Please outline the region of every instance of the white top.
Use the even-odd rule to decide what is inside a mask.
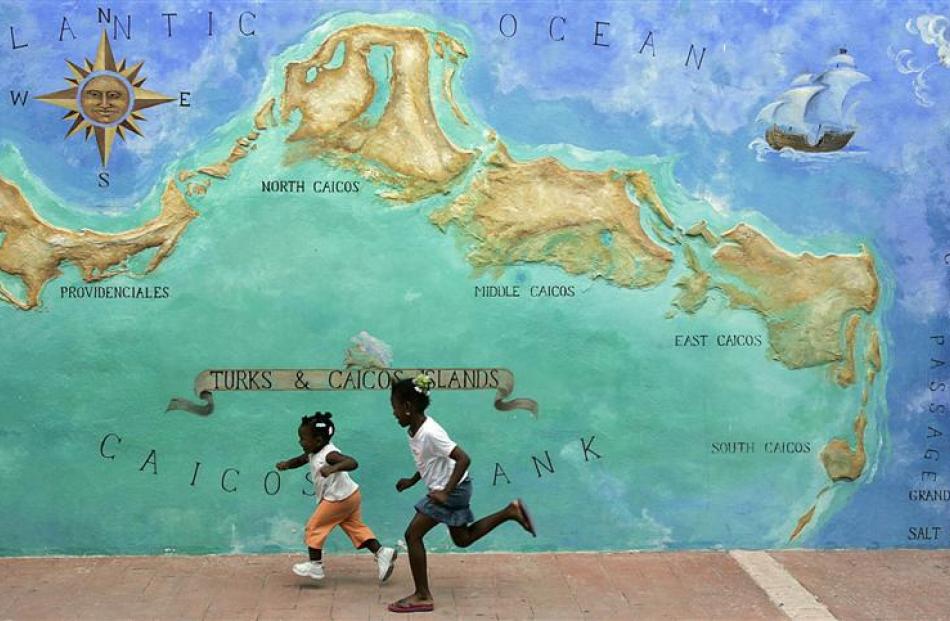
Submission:
[[[425,421],[419,428],[414,435],[409,436],[409,446],[414,458],[421,479],[426,485],[430,491],[443,490],[447,483],[455,467],[456,461],[449,456],[458,444],[450,439],[443,427],[436,422],[431,416],[427,416]],[[468,476],[467,469],[459,481],[464,481]]]
[[[326,477],[320,474],[320,469],[327,464],[326,457],[330,452],[339,452],[338,448],[330,442],[318,452],[308,455],[311,475],[317,500],[341,501],[353,494],[359,487],[349,476],[346,471],[335,472]]]

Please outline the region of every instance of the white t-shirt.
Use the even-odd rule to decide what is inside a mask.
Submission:
[[[431,416],[427,416],[425,421],[419,428],[414,435],[409,436],[409,446],[414,458],[421,479],[426,485],[430,491],[443,490],[448,482],[455,467],[456,461],[449,456],[457,444],[449,438],[446,432]],[[459,481],[464,481],[468,476],[467,469]]]
[[[326,457],[330,452],[339,452],[338,448],[330,442],[317,453],[309,454],[309,465],[317,500],[341,501],[353,494],[359,487],[349,476],[345,471],[335,472],[326,477],[320,474],[320,469],[327,464]]]

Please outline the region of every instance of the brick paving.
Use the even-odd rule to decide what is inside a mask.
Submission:
[[[836,618],[860,620],[881,619],[950,619],[950,551],[925,551],[895,550],[893,551],[777,552],[772,554],[803,586],[822,601]]]
[[[460,620],[571,619],[596,620],[653,619],[787,619],[786,615],[726,552],[673,552],[665,553],[547,554],[430,554],[430,579],[437,605],[433,613],[406,615],[389,614],[385,604],[411,592],[411,578],[403,556],[392,579],[382,587],[375,581],[375,566],[370,555],[327,556],[327,579],[318,583],[297,577],[289,571],[300,555],[23,558],[0,558],[0,619],[33,620],[72,619],[118,620],[145,619],[266,620]],[[770,553],[839,619],[950,619],[950,551],[810,552]]]

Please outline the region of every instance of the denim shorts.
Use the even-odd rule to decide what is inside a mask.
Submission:
[[[474,521],[474,516],[470,508],[470,504],[473,488],[472,482],[470,478],[460,483],[456,487],[448,496],[447,503],[443,505],[435,502],[427,496],[424,497],[415,504],[415,509],[420,513],[448,526],[464,526]]]

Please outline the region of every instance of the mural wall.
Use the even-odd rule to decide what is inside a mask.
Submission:
[[[538,538],[507,525],[472,550],[588,550],[822,547],[947,547],[950,538],[947,401],[950,142],[950,7],[936,3],[408,3],[207,2],[173,4],[2,3],[5,122],[0,130],[0,506],[5,520],[0,554],[254,553],[298,550],[315,495],[306,468],[278,472],[275,463],[298,454],[297,424],[314,411],[332,411],[340,449],[358,459],[365,517],[385,543],[400,539],[421,491],[396,492],[395,481],[414,472],[406,436],[393,417],[388,386],[423,371],[436,380],[429,412],[471,456],[477,515],[521,496],[532,507]],[[445,530],[433,532],[430,550],[453,548]],[[331,536],[329,551],[349,549],[343,535]]]

